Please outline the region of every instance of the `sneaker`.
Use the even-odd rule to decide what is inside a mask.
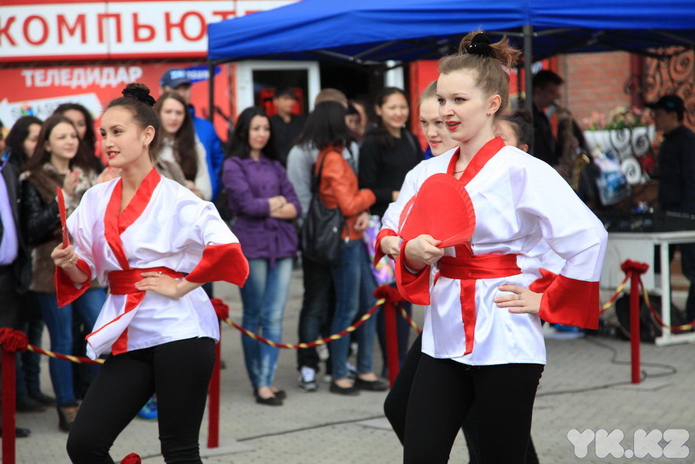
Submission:
[[[146,420],[156,420],[158,416],[157,411],[157,406],[156,399],[152,396],[147,402],[139,412],[138,411],[137,417]]]
[[[324,362],[328,360],[330,355],[329,352],[328,346],[325,344],[323,344],[316,347],[316,350],[319,356],[319,359]]]
[[[318,390],[318,384],[316,380],[316,371],[311,368],[302,366],[298,380],[298,386],[308,392],[312,392]]]
[[[355,379],[357,376],[357,368],[349,362],[346,362],[346,366],[348,374],[348,378]]]

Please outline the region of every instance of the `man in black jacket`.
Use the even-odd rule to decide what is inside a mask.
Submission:
[[[665,95],[656,102],[645,105],[652,109],[656,130],[663,132],[663,141],[660,146],[658,160],[658,171],[659,178],[658,201],[661,210],[685,213],[695,215],[695,133],[683,124],[685,109],[684,101],[678,95]],[[678,245],[681,252],[681,262],[684,276],[691,282],[690,289],[686,305],[686,315],[689,321],[695,320],[695,244]],[[672,247],[671,254],[675,251]]]
[[[559,159],[559,153],[557,141],[552,131],[550,121],[545,111],[548,108],[557,104],[561,96],[561,87],[564,81],[559,75],[549,70],[541,70],[533,76],[533,122],[534,132],[533,149],[532,154],[536,157],[546,162],[552,166],[558,165]]]
[[[19,214],[17,201],[19,197],[18,186],[18,176],[15,166],[3,159],[0,162],[0,303],[0,327],[17,328],[19,311],[21,307],[21,294],[26,292],[31,281],[31,264],[28,248],[19,229]],[[16,437],[26,437],[31,433],[28,429],[16,428]]]

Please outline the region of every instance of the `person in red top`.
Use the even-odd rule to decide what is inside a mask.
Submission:
[[[351,165],[342,157],[343,145],[351,137],[345,122],[346,109],[339,103],[327,101],[317,105],[311,117],[317,124],[316,134],[321,134],[322,140],[314,140],[320,151],[314,172],[317,176],[320,170],[319,197],[328,208],[339,207],[346,220],[341,237],[345,241],[339,261],[332,267],[336,296],[336,306],[330,333],[338,333],[349,326],[360,308],[371,306],[375,300],[371,294],[375,286],[362,236],[369,222],[368,208],[377,201],[374,192],[369,189],[359,189],[357,176]],[[372,390],[385,390],[388,386],[373,373],[372,356],[375,326],[372,322],[362,326],[358,331],[358,347],[357,374],[354,383],[348,377],[347,361],[349,348],[349,337],[343,337],[329,344],[332,367],[331,392],[351,396],[359,394],[359,389]]]

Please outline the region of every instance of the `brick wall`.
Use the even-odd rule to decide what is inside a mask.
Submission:
[[[630,75],[630,54],[625,52],[608,52],[606,53],[577,54],[563,55],[559,58],[557,71],[565,80],[562,104],[571,110],[576,120],[581,125],[584,118],[589,117],[593,111],[607,113],[619,106],[629,108],[631,104],[631,96],[625,93],[625,87]]]

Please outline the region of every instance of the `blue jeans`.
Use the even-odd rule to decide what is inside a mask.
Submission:
[[[71,304],[61,308],[57,307],[56,295],[42,292],[32,292],[42,311],[44,322],[48,330],[50,338],[50,350],[57,353],[66,354],[72,354],[73,348],[72,326],[73,308],[87,327],[93,327],[106,298],[104,288],[91,288]],[[62,405],[75,401],[72,369],[71,362],[50,358],[49,363],[50,375],[58,405]]]
[[[371,271],[365,246],[362,239],[349,241],[342,249],[340,261],[332,269],[336,292],[336,308],[331,327],[332,334],[338,333],[350,326],[356,315],[365,313],[375,304],[375,299],[372,294],[375,288],[375,284]],[[376,327],[376,319],[375,314],[357,330],[358,340],[357,367],[358,374],[365,374],[373,371],[373,350]],[[348,378],[347,365],[350,339],[347,335],[328,344],[332,361],[332,375],[334,379]]]
[[[245,285],[240,290],[243,306],[243,317],[242,326],[246,329],[276,343],[280,343],[282,338],[282,323],[286,301],[288,296],[293,259],[289,258],[277,259],[275,267],[271,267],[268,259],[249,259],[249,277]],[[274,379],[279,349],[260,342],[242,334],[242,344],[247,372],[254,389],[272,386]]]

